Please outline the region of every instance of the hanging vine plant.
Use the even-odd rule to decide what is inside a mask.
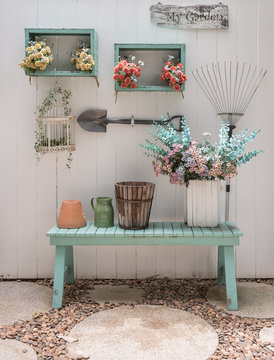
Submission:
[[[47,97],[43,100],[42,104],[38,108],[39,117],[40,116],[45,116],[47,113],[53,106],[56,102],[56,97],[59,93],[61,95],[62,103],[62,105],[64,109],[64,115],[66,116],[70,116],[71,114],[71,110],[68,106],[70,100],[72,96],[71,90],[64,90],[60,87],[54,87],[49,90],[48,93]]]

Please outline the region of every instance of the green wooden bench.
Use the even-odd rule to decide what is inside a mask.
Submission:
[[[176,222],[151,222],[146,230],[122,230],[116,223],[114,227],[108,228],[97,228],[89,221],[86,227],[75,229],[63,229],[59,228],[55,225],[47,234],[50,238],[50,244],[56,246],[54,278],[53,308],[61,308],[62,304],[64,281],[69,284],[74,283],[73,246],[83,245],[81,246],[91,245],[97,246],[108,245],[127,245],[131,246],[146,245],[173,245],[218,246],[218,285],[226,285],[226,293],[228,310],[238,310],[235,268],[234,253],[234,246],[239,244],[239,237],[243,235],[239,229],[232,223],[221,223],[215,228],[201,228],[187,227],[184,223]]]

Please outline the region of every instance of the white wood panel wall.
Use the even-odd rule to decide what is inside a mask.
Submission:
[[[108,125],[107,133],[89,133],[76,126],[77,151],[73,153],[73,163],[70,172],[65,165],[67,153],[45,155],[37,164],[33,150],[35,122],[34,111],[44,97],[48,89],[57,83],[64,88],[71,88],[73,95],[72,106],[74,114],[78,115],[89,108],[107,108],[109,117],[133,115],[137,118],[159,119],[161,115],[184,113],[192,131],[193,137],[199,137],[206,130],[217,136],[219,121],[213,109],[191,76],[191,70],[207,63],[226,60],[243,61],[268,68],[268,73],[246,113],[239,123],[238,128],[263,129],[254,146],[263,148],[266,153],[239,170],[238,178],[232,182],[230,219],[235,221],[245,234],[236,252],[237,277],[274,277],[274,241],[272,233],[274,194],[273,189],[274,177],[273,158],[274,74],[273,70],[274,56],[272,15],[274,11],[274,2],[270,0],[227,0],[223,2],[229,6],[230,26],[228,30],[179,30],[151,26],[149,8],[156,0],[50,0],[46,1],[34,0],[0,0],[0,42],[2,46],[0,100],[1,128],[0,135],[2,149],[0,186],[1,198],[0,276],[7,278],[34,278],[49,277],[53,275],[54,251],[45,235],[47,231],[55,222],[62,200],[81,199],[88,220],[92,220],[93,216],[90,205],[90,198],[96,196],[114,196],[114,182],[126,180],[143,180],[156,182],[156,192],[150,220],[182,220],[184,216],[184,189],[170,184],[165,177],[155,178],[150,161],[143,154],[138,144],[143,143],[147,135],[145,126]],[[78,247],[75,252],[76,273],[78,278],[140,278],[156,274],[172,277],[212,277],[216,275],[216,249],[197,247],[144,247]],[[66,28],[93,28],[98,32],[99,74],[100,88],[92,78],[33,78],[30,87],[28,79],[17,65],[24,53],[24,31],[25,27]],[[112,76],[113,72],[113,46],[114,42],[147,43],[186,43],[187,81],[184,101],[177,93],[120,93],[115,105]],[[187,5],[198,4],[198,0],[162,0],[167,4]],[[215,0],[202,0],[203,4],[214,4]]]

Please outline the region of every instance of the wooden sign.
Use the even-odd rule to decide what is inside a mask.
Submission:
[[[151,23],[162,26],[179,28],[194,29],[211,29],[209,28],[218,29],[224,29],[228,28],[228,6],[222,4],[208,5],[181,6],[169,5],[165,5],[158,3],[157,5],[153,5],[150,7],[151,19]]]

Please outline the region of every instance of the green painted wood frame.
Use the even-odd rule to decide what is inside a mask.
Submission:
[[[29,41],[32,40],[35,35],[52,35],[59,36],[63,35],[67,36],[74,35],[90,35],[90,47],[92,50],[92,55],[94,59],[95,63],[93,69],[91,73],[83,72],[76,69],[75,71],[49,71],[45,70],[43,71],[39,71],[33,74],[26,70],[26,75],[30,76],[61,77],[98,77],[98,64],[97,41],[97,32],[93,29],[67,29],[33,28],[25,28],[25,47],[29,47]]]
[[[161,50],[178,50],[180,55],[180,60],[184,67],[184,71],[186,65],[185,44],[127,44],[115,43],[114,46],[114,66],[119,60],[120,50],[156,50],[154,51]],[[123,88],[118,85],[116,81],[114,81],[115,92],[116,91],[153,91],[172,92],[177,93],[173,89],[167,86],[138,86],[134,89],[127,88]],[[185,89],[185,84],[182,85],[182,91],[186,90]]]

